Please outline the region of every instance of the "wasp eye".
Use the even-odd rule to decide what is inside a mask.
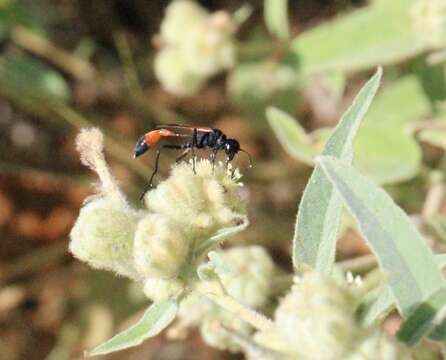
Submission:
[[[135,158],[141,155],[146,152],[149,148],[149,146],[146,142],[143,136],[137,143],[135,146],[134,154],[134,158]]]

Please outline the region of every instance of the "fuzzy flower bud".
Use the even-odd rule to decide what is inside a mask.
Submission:
[[[198,23],[205,21],[209,14],[207,11],[194,1],[184,0],[177,0],[170,3],[166,10],[165,16],[161,24],[160,33],[163,43],[170,45],[178,45],[181,43],[184,36],[184,32],[194,27]]]
[[[199,244],[200,240],[205,240],[220,229],[237,225],[246,221],[244,204],[240,196],[240,175],[237,170],[232,174],[232,170],[219,165],[213,169],[212,164],[207,160],[196,161],[196,174],[194,174],[191,164],[181,163],[172,168],[171,176],[157,186],[157,188],[147,193],[144,200],[149,211],[166,217],[180,229],[190,238],[195,239],[195,245]]]
[[[77,147],[81,155],[81,161],[99,175],[101,182],[98,188],[98,195],[90,197],[80,212],[79,216],[70,234],[71,241],[69,247],[74,256],[96,268],[111,270],[119,274],[136,279],[140,279],[133,265],[133,240],[138,219],[137,212],[130,208],[119,188],[115,179],[110,172],[103,155],[103,140],[102,133],[97,129],[88,129],[82,131],[77,139]]]
[[[261,246],[248,246],[246,247],[235,247],[218,253],[227,270],[216,268],[215,270],[225,290],[238,301],[251,308],[262,309],[268,304],[271,295],[270,291],[276,269],[269,255]],[[195,293],[182,302],[179,313],[180,322],[179,327],[199,326],[202,337],[206,343],[216,348],[239,352],[240,348],[227,331],[233,331],[246,336],[252,333],[252,327],[240,319],[234,318],[233,314],[223,310],[213,303]],[[205,281],[200,284],[200,289],[212,288],[214,281]]]
[[[189,33],[186,40],[182,45],[185,64],[193,73],[203,77],[211,76],[222,70],[231,68],[235,64],[236,50],[232,38],[235,27],[228,13],[221,11],[208,18],[208,20],[196,25]]]
[[[349,355],[345,357],[345,360],[366,360],[370,359],[379,360],[409,360],[413,359],[408,350],[406,349],[394,339],[385,333],[378,329],[370,329],[365,331],[364,335],[359,338],[355,348]]]
[[[345,354],[351,349],[352,343],[356,337],[358,328],[353,315],[354,307],[354,301],[349,293],[335,284],[332,280],[316,272],[306,273],[306,274],[296,282],[289,294],[283,298],[275,313],[275,329],[273,333],[259,332],[256,336],[256,340],[264,346],[285,354],[292,354],[300,359],[325,360],[331,360],[344,359]]]
[[[241,303],[249,307],[258,309],[264,307],[267,303],[269,299],[272,280],[275,272],[274,264],[270,257],[264,248],[259,246],[249,246],[245,247],[235,247],[222,252],[220,254],[224,263],[228,264],[229,271],[221,271],[217,268],[216,270],[223,285],[227,292]]]
[[[165,279],[176,277],[187,258],[190,246],[190,240],[176,224],[171,222],[168,218],[158,214],[147,214],[138,224],[136,230],[134,244],[134,252],[135,266],[139,273],[146,277],[150,276]]]
[[[154,61],[155,75],[167,91],[180,96],[192,95],[198,92],[208,77],[212,76],[233,66],[235,62],[236,54],[233,36],[236,30],[236,24],[228,12],[220,11],[210,14],[203,8],[193,1],[181,0],[176,0],[169,5],[161,25],[160,36],[162,48],[156,56]]]
[[[183,96],[192,95],[198,92],[204,83],[204,78],[191,72],[187,67],[182,53],[179,49],[172,47],[165,47],[156,54],[154,61],[154,71],[157,78],[162,84],[165,89],[171,93]]]
[[[144,294],[155,303],[165,301],[171,298],[176,298],[181,294],[185,287],[184,282],[178,279],[167,279],[151,278],[147,278],[144,282]]]
[[[413,27],[416,32],[429,46],[436,47],[440,47],[446,45],[446,2],[443,0],[419,0],[412,6],[411,14],[413,21]]]

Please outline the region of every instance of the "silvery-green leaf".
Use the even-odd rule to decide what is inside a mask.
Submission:
[[[315,147],[311,143],[310,139],[300,124],[289,115],[283,111],[274,107],[269,107],[266,111],[266,117],[277,138],[286,151],[295,158],[309,165],[313,165],[314,163],[313,159],[317,154]]]
[[[421,340],[424,336],[430,334],[430,339],[437,341],[442,341],[446,336],[446,324],[445,320],[446,314],[446,288],[441,288],[418,306],[407,319],[397,334],[398,339],[408,345],[414,345]]]
[[[178,310],[178,303],[169,300],[164,302],[152,304],[145,312],[139,322],[110,339],[87,353],[88,356],[94,356],[106,354],[136,346],[140,344],[147,339],[159,334],[164,329],[174,320]]]
[[[374,289],[375,295],[370,301],[367,301],[363,304],[360,315],[361,321],[364,326],[370,326],[375,325],[379,320],[384,318],[395,306],[395,298],[390,287],[388,286],[381,286],[380,288]],[[436,254],[435,259],[437,263],[440,268],[444,268],[446,265],[446,254]]]
[[[411,220],[393,201],[390,196],[348,164],[333,157],[321,156],[317,160],[325,174],[335,188],[350,212],[358,224],[360,231],[377,258],[381,269],[389,276],[389,285],[396,300],[397,306],[402,315],[406,317],[410,315],[415,308],[444,286],[444,280],[442,274],[433,254]]]
[[[423,52],[426,46],[419,35],[415,32],[411,12],[415,0],[391,0],[369,5],[345,15],[339,16],[328,22],[323,23],[299,35],[292,41],[291,50],[296,59],[296,66],[300,68],[304,75],[325,72],[335,70],[349,73],[372,68],[378,65],[393,64],[415,56]],[[383,19],[390,19],[393,21],[383,21]]]
[[[297,218],[293,242],[293,263],[296,269],[303,262],[321,272],[330,272],[334,263],[336,240],[336,235],[339,223],[341,208],[341,200],[323,173],[319,166],[316,166],[304,192],[299,208]],[[337,157],[351,163],[353,156],[353,141],[363,118],[369,107],[378,89],[383,70],[379,68],[375,75],[366,83],[354,100],[352,105],[345,113],[326,144],[321,154]]]

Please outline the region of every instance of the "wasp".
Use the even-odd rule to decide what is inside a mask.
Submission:
[[[219,129],[208,127],[198,127],[190,125],[172,124],[159,126],[142,136],[135,145],[134,154],[134,158],[143,154],[164,139],[171,141],[175,139],[183,140],[183,144],[177,144],[167,143],[160,146],[157,150],[154,167],[148,184],[141,196],[142,199],[147,190],[152,187],[153,180],[158,171],[159,160],[162,149],[167,149],[182,150],[181,154],[175,159],[177,163],[184,159],[188,154],[192,154],[192,167],[195,174],[195,149],[206,149],[210,150],[210,159],[214,168],[217,155],[219,151],[223,151],[226,155],[226,167],[230,161],[232,161],[238,152],[243,152],[247,154],[251,167],[252,161],[250,154],[240,147],[239,142],[235,139],[229,138]]]

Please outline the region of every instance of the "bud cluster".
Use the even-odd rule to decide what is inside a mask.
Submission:
[[[232,171],[221,165],[214,167],[207,159],[197,162],[195,175],[190,164],[184,163],[174,166],[170,177],[144,196],[146,208],[138,211],[130,207],[104,160],[102,135],[98,129],[89,129],[81,132],[76,141],[82,162],[98,173],[100,180],[98,194],[87,199],[71,232],[70,250],[74,256],[96,268],[114,271],[118,274],[129,277],[143,284],[145,293],[149,298],[156,302],[179,296],[195,279],[196,268],[205,255],[196,251],[202,244],[220,230],[247,224],[243,203],[238,193],[241,185],[239,171]]]
[[[266,331],[259,331],[255,336],[257,343],[282,355],[284,359],[327,360],[348,359],[353,360],[365,360],[371,358],[384,360],[410,359],[405,351],[400,347],[387,335],[376,329],[364,329],[357,321],[354,315],[356,301],[348,289],[338,285],[332,280],[317,272],[309,272],[304,274],[302,278],[296,278],[295,283],[291,290],[281,301],[275,312],[273,329]]]
[[[230,14],[224,11],[218,11],[211,14],[194,1],[188,0],[175,0],[167,7],[165,17],[162,22],[160,31],[161,49],[157,54],[154,61],[154,70],[156,76],[166,90],[177,95],[192,95],[198,92],[208,78],[226,69],[230,68],[235,64],[236,52],[233,37],[236,30],[236,25]]]
[[[236,300],[244,305],[257,310],[265,310],[271,299],[273,278],[277,273],[277,269],[265,249],[259,246],[241,246],[218,252],[219,257],[224,265],[224,270],[218,267],[214,268],[219,280],[202,281],[198,287],[203,291],[213,288],[216,281],[220,281],[225,291]],[[246,336],[252,334],[253,328],[241,319],[234,317],[232,313],[227,312],[204,297],[200,296],[198,292],[194,292],[180,304],[179,321],[176,327],[172,329],[171,334],[178,335],[188,328],[198,326],[202,337],[206,343],[216,348],[233,351],[240,351],[238,343],[233,340],[228,331]]]

